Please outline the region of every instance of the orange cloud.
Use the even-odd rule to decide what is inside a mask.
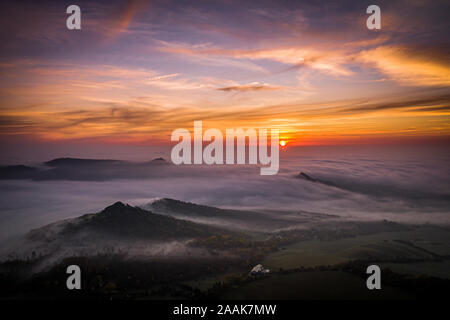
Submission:
[[[282,88],[278,86],[274,86],[267,84],[261,84],[258,82],[254,82],[249,84],[243,85],[230,86],[226,87],[217,88],[217,90],[229,92],[232,91],[244,92],[251,91],[265,91],[278,90]]]
[[[134,142],[145,141],[168,143],[168,138],[173,130],[180,127],[190,129],[194,120],[204,120],[205,127],[224,128],[279,128],[281,136],[292,144],[300,144],[316,141],[336,141],[344,139],[362,139],[378,137],[408,137],[434,135],[450,135],[450,127],[447,120],[450,113],[448,106],[450,97],[446,94],[439,96],[418,97],[408,100],[382,100],[369,102],[365,101],[340,101],[318,104],[268,105],[264,107],[255,107],[235,106],[227,108],[217,108],[213,106],[186,106],[175,108],[169,108],[149,102],[145,99],[140,99],[118,102],[105,106],[95,108],[75,109],[67,111],[46,109],[45,106],[36,105],[31,108],[0,110],[0,135],[33,135],[45,140],[64,139],[103,139]]]
[[[119,17],[117,23],[111,26],[107,29],[107,33],[106,42],[110,42],[116,38],[120,34],[128,30],[129,27],[132,22],[134,17],[138,14],[138,12],[142,10],[145,5],[151,1],[145,0],[131,0],[127,1],[127,5],[123,12]]]
[[[405,47],[397,46],[382,46],[374,49],[363,51],[357,56],[357,60],[374,66],[380,71],[385,74],[391,79],[404,85],[413,86],[446,86],[450,85],[450,65],[420,54]]]

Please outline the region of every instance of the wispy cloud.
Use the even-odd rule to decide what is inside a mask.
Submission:
[[[398,46],[381,46],[374,49],[362,51],[356,58],[359,61],[372,65],[391,79],[404,85],[413,86],[446,86],[450,85],[450,64],[448,60],[446,62],[435,59],[429,55],[429,50],[426,55],[423,52],[406,47]],[[447,51],[444,49],[442,54]]]
[[[211,105],[193,106],[185,105],[175,108],[168,108],[163,105],[156,104],[145,98],[123,101],[105,101],[94,109],[76,109],[68,111],[52,111],[32,108],[19,111],[10,109],[0,112],[0,133],[4,135],[35,135],[43,139],[101,139],[135,142],[149,141],[167,143],[171,131],[180,127],[191,129],[194,120],[203,120],[206,126],[220,128],[243,127],[278,127],[284,138],[300,144],[312,139],[338,139],[350,136],[368,137],[383,135],[425,135],[434,134],[449,135],[450,131],[443,115],[449,115],[450,94],[433,93],[409,99],[389,98],[358,101],[348,100],[317,104],[268,105],[264,107],[252,107],[241,105],[224,109]],[[403,121],[405,125],[401,126],[395,123]],[[429,121],[433,121],[432,127]]]
[[[235,91],[241,92],[254,91],[264,91],[279,90],[282,88],[278,86],[274,86],[267,84],[262,84],[258,82],[254,82],[249,84],[232,86],[217,88],[217,90],[228,92]]]
[[[166,44],[158,50],[174,54],[197,57],[201,59],[216,59],[220,57],[224,59],[251,60],[270,60],[298,67],[308,67],[320,71],[334,75],[350,75],[354,73],[344,65],[348,62],[345,55],[342,51],[338,52],[331,52],[327,50],[321,50],[304,47],[291,47],[271,49],[250,50],[234,49],[224,49],[206,44],[202,45],[170,44]],[[243,66],[233,61],[232,65],[237,66]],[[256,67],[257,70],[262,70],[264,69]],[[248,68],[248,63],[244,66]],[[249,67],[251,69],[255,69],[255,67]]]

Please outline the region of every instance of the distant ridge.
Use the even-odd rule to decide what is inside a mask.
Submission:
[[[316,182],[317,182],[317,180],[311,177],[305,173],[303,172],[299,172],[301,173],[297,176],[300,178],[303,178],[309,181]]]
[[[96,181],[104,181],[116,179],[149,179],[164,176],[171,173],[172,168],[171,163],[162,157],[158,157],[152,160],[141,162],[136,162],[124,160],[106,159],[89,159],[81,158],[61,157],[42,163],[36,167],[21,165],[0,166],[0,180],[10,179],[15,180],[28,179],[37,181],[48,180]]]
[[[107,164],[114,164],[124,162],[120,160],[104,159],[93,159],[71,158],[67,157],[65,158],[57,158],[43,163],[47,166],[55,167],[64,166],[73,166],[86,165]]]
[[[0,167],[0,179],[24,179],[28,178],[32,176],[37,172],[40,171],[36,168],[24,165],[13,165],[11,166],[4,166]]]
[[[175,212],[179,214],[194,215],[205,217],[205,216],[218,217],[225,215],[230,217],[230,213],[235,212],[232,210],[228,210],[210,206],[203,205],[167,198],[163,198],[155,201],[149,204],[148,208],[157,212],[159,211],[163,212],[168,211]],[[241,214],[240,210],[238,214]]]
[[[328,181],[318,179],[314,178],[311,176],[303,172],[301,172],[295,177],[298,178],[303,179],[311,182],[324,184],[325,185],[336,187],[338,187],[335,183]]]
[[[280,212],[270,212],[247,210],[225,209],[211,206],[203,205],[167,198],[162,198],[151,201],[142,207],[156,213],[190,221],[216,226],[233,230],[247,230],[267,232],[271,232],[277,229],[290,228],[297,224],[304,224],[319,218],[324,219],[330,218],[330,216],[314,212],[314,213],[303,211],[296,212],[294,216]]]

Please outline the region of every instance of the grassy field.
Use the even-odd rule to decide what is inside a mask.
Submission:
[[[425,226],[415,228],[409,231],[393,232],[388,232],[330,241],[301,241],[285,247],[278,251],[270,254],[262,262],[266,267],[277,270],[279,268],[288,269],[300,267],[311,267],[323,265],[331,265],[357,259],[362,260],[398,261],[411,260],[431,260],[437,255],[448,255],[450,250],[450,231],[445,229]]]
[[[272,275],[267,278],[256,280],[238,287],[231,288],[222,294],[221,299],[235,299],[239,300],[250,299],[257,299],[294,300],[299,299],[303,300],[330,299],[362,299],[366,300],[377,299],[408,299],[413,298],[401,290],[383,286],[381,290],[368,290],[365,283],[365,279],[340,271],[310,271],[283,275],[280,274]]]

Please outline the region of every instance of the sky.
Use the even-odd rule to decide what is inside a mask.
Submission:
[[[280,128],[280,138],[290,145],[361,144],[400,142],[449,142],[450,60],[448,1],[376,1],[381,9],[381,30],[368,30],[366,8],[373,3],[368,1],[138,1],[3,1],[0,5],[0,38],[3,46],[0,52],[0,143],[8,146],[27,144],[33,150],[50,143],[98,145],[169,145],[171,132],[178,128],[193,129],[193,120],[203,120],[203,128]],[[81,9],[81,30],[68,30],[66,7],[76,3]]]

